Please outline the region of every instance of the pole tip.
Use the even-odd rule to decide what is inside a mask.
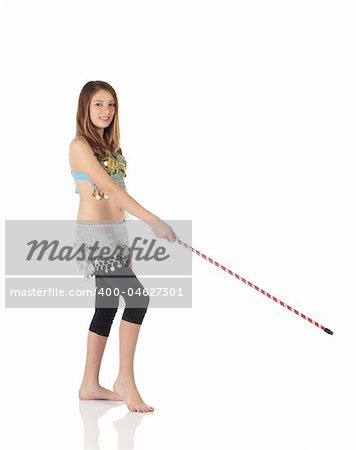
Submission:
[[[324,327],[324,331],[329,334],[332,335],[333,335],[333,331],[329,330],[331,329],[325,328]]]

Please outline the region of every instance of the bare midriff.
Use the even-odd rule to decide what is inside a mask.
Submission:
[[[87,181],[75,180],[76,185],[78,190],[78,194],[80,198],[79,209],[78,208],[77,220],[105,220],[122,221],[125,216],[125,211],[121,208],[114,204],[113,200],[104,198],[100,200],[95,199],[92,195],[93,189],[91,183]]]

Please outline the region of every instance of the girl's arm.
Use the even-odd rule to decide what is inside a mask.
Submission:
[[[120,208],[127,211],[141,220],[147,222],[155,233],[157,237],[164,238],[172,242],[178,237],[171,227],[157,216],[146,209],[141,205],[123,189],[115,183],[111,177],[97,159],[89,144],[80,139],[74,139],[70,145],[70,160],[76,162],[75,166],[80,168],[104,193]]]
[[[143,221],[154,220],[158,220],[158,217],[146,209],[141,205],[123,189],[115,183],[111,177],[101,165],[89,145],[83,141],[78,139],[71,142],[70,147],[70,159],[76,162],[75,166],[79,167],[80,171],[84,172],[103,192],[119,207],[127,211]]]

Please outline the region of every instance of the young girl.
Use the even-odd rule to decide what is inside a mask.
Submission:
[[[90,81],[83,86],[79,97],[76,124],[76,136],[70,144],[69,161],[71,169],[80,198],[76,237],[77,245],[83,242],[88,246],[99,239],[101,245],[107,245],[111,248],[118,244],[121,251],[105,261],[98,258],[82,263],[87,276],[95,276],[97,289],[110,285],[111,289],[117,287],[126,292],[130,286],[135,293],[139,287],[142,293],[143,287],[132,270],[125,220],[128,212],[148,224],[156,236],[174,242],[177,236],[170,226],[142,206],[127,193],[124,180],[126,167],[126,162],[120,147],[120,136],[118,116],[118,102],[115,90],[105,81]],[[143,401],[136,386],[134,375],[134,357],[139,331],[149,303],[149,296],[141,295],[136,297],[125,296],[126,307],[123,313],[119,329],[120,345],[120,369],[112,391],[99,385],[99,371],[106,343],[118,305],[118,295],[115,299],[96,294],[95,312],[89,328],[87,340],[87,354],[84,374],[79,393],[80,400],[92,400],[99,399],[124,401],[130,411],[141,412],[149,412],[155,410]],[[104,225],[89,224],[90,221],[100,222]]]

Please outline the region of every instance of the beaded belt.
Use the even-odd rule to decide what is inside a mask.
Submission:
[[[108,274],[114,271],[118,268],[129,265],[130,259],[130,249],[126,221],[125,218],[122,222],[116,223],[97,223],[93,224],[85,223],[77,223],[74,244],[74,251],[76,253],[76,261],[84,275],[88,278],[100,273]],[[109,248],[109,250],[102,251],[104,247]],[[94,252],[92,248],[95,244],[96,246]]]

